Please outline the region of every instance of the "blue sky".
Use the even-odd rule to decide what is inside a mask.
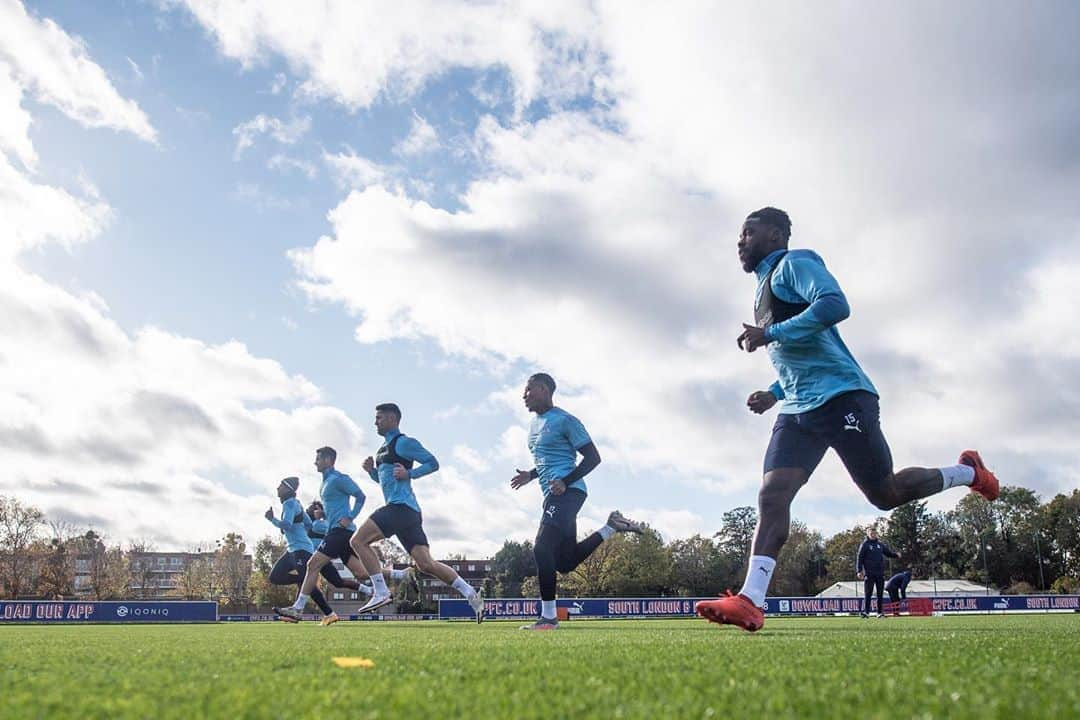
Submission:
[[[765,356],[737,354],[733,340],[748,312],[754,285],[734,261],[735,234],[745,212],[768,203],[787,208],[795,220],[794,245],[818,249],[844,285],[855,313],[841,331],[882,392],[885,423],[898,464],[945,465],[970,444],[978,446],[1006,479],[1048,495],[1077,486],[1071,434],[1080,419],[1080,399],[1070,389],[1080,347],[1054,330],[1039,307],[1079,310],[1069,286],[1077,255],[1076,86],[1059,84],[1080,62],[1061,21],[1073,8],[1048,4],[1036,12],[947,10],[932,30],[921,28],[917,7],[887,12],[835,2],[808,18],[789,8],[705,9],[676,4],[662,16],[616,4],[327,4],[296,18],[274,4],[231,5],[208,0],[82,4],[5,0],[2,14],[21,33],[0,35],[0,68],[9,68],[0,132],[12,197],[49,197],[50,210],[17,217],[4,238],[10,317],[0,355],[10,367],[0,433],[12,472],[0,486],[75,524],[93,524],[119,542],[144,536],[164,547],[186,546],[236,529],[252,537],[271,529],[260,519],[279,477],[298,473],[312,485],[311,450],[327,442],[340,446],[342,469],[358,476],[361,460],[379,444],[370,428],[373,404],[393,399],[405,409],[404,428],[439,455],[445,469],[417,486],[437,552],[491,553],[505,537],[531,537],[540,500],[536,487],[513,493],[505,486],[515,466],[527,463],[519,386],[530,371],[544,368],[561,380],[562,405],[585,420],[604,453],[583,523],[596,522],[617,506],[658,526],[668,538],[716,531],[722,512],[754,501],[771,420],[748,415],[744,397],[773,379]],[[833,459],[798,499],[793,514],[828,534],[876,516]],[[1051,410],[1034,411],[1027,398],[1044,386],[1061,389]],[[853,19],[880,30],[873,40],[844,31]],[[962,496],[955,490],[932,501],[943,510]],[[1025,32],[1042,40],[1018,55]]]

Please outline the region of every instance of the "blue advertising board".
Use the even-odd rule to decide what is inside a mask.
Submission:
[[[566,609],[570,617],[617,618],[680,617],[695,616],[694,605],[698,600],[715,598],[570,598],[557,600],[557,607]],[[1080,611],[1080,595],[1047,595],[981,596],[932,597],[935,612],[1051,611]],[[862,610],[862,598],[787,597],[766,599],[766,613],[776,616],[857,613]],[[538,599],[491,599],[485,601],[485,612],[488,618],[526,619],[538,617],[540,608]],[[465,599],[445,599],[439,601],[439,617],[444,619],[473,618],[473,612]],[[876,599],[873,603],[876,612]]]
[[[217,602],[200,601],[0,601],[0,623],[154,623],[217,622]]]

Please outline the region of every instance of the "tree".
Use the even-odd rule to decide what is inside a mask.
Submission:
[[[251,574],[251,566],[245,554],[246,546],[242,537],[236,533],[228,533],[220,542],[214,557],[213,570],[224,604],[235,608],[246,605],[249,599],[248,584]]]
[[[0,546],[4,554],[0,554],[0,586],[4,596],[15,599],[20,596],[27,588],[33,563],[29,553],[31,546],[37,538],[44,517],[42,512],[36,507],[24,505],[14,497],[0,496]]]
[[[187,600],[194,600],[211,599],[215,596],[214,581],[214,571],[212,561],[207,557],[189,554],[188,559],[183,568],[178,579],[177,591]]]
[[[669,557],[660,534],[646,525],[644,533],[635,535],[621,534],[607,541],[602,545],[610,545],[611,558],[610,578],[607,583],[608,593],[617,596],[651,596],[671,594],[670,569]]]
[[[76,547],[79,558],[85,561],[87,570],[87,585],[91,598],[99,600],[119,599],[128,595],[131,577],[127,559],[120,545],[109,548],[106,544],[103,537],[93,530],[89,530],[84,534],[72,540]]]
[[[966,570],[965,577],[975,582],[999,585],[1008,583],[996,581],[1004,576],[1007,581],[1007,572],[1000,572],[1004,566],[1002,549],[1003,545],[997,526],[997,517],[989,502],[975,493],[970,493],[961,498],[956,507],[947,514],[949,521],[955,525],[961,539],[961,553],[965,562]]]
[[[1041,509],[1040,518],[1041,537],[1045,537],[1050,547],[1048,556],[1054,559],[1054,566],[1061,575],[1080,579],[1080,489],[1075,489],[1070,495],[1058,494]]]
[[[149,554],[155,550],[152,541],[144,540],[131,541],[127,558],[132,590],[135,597],[142,598],[152,598],[158,595],[157,568]]]
[[[522,584],[527,578],[536,576],[537,570],[531,541],[521,542],[506,540],[501,549],[493,556],[491,564],[491,573],[496,583],[498,594],[503,597],[512,597],[523,596]]]
[[[902,556],[901,564],[911,569],[916,577],[925,577],[929,571],[924,554],[924,530],[930,516],[925,502],[912,501],[898,507],[892,511],[888,518],[883,538],[890,547]]]
[[[411,558],[397,543],[389,539],[385,538],[375,543],[373,547],[379,557],[381,563],[386,564],[407,564],[411,563]],[[455,557],[451,559],[458,559],[465,560],[464,556],[459,558]]]
[[[257,542],[253,558],[253,568],[249,584],[249,593],[254,604],[260,607],[270,607],[290,604],[295,597],[295,586],[281,586],[273,585],[268,581],[271,571],[276,561],[287,549],[287,544],[283,540],[269,536],[264,536]]]
[[[34,553],[38,559],[39,568],[38,591],[43,597],[51,599],[60,599],[74,595],[74,555],[73,548],[67,540],[59,537],[53,537],[47,542],[41,542],[40,552]]]
[[[567,596],[590,597],[609,595],[616,569],[615,556],[618,552],[619,543],[613,538],[603,543],[573,571],[560,577],[560,594]]]
[[[916,572],[914,576],[919,579],[930,578],[952,578],[961,577],[966,574],[970,559],[965,556],[963,539],[956,526],[950,520],[946,513],[938,513],[927,518],[922,527],[924,569]]]
[[[824,579],[825,575],[824,562],[825,551],[821,533],[809,530],[802,521],[792,520],[789,537],[779,554],[771,585],[771,593],[778,596],[803,596],[817,594],[825,585]]]
[[[724,557],[727,565],[743,570],[748,566],[752,542],[757,521],[757,513],[753,507],[742,506],[723,513],[721,528],[715,535],[720,552]]]
[[[710,538],[695,535],[684,540],[675,540],[669,545],[668,549],[671,566],[671,582],[673,590],[678,594],[684,596],[698,597],[716,595],[723,589],[722,581],[716,573],[720,558],[718,549]]]
[[[824,549],[824,555],[826,567],[826,580],[828,584],[855,580],[856,574],[856,565],[858,549],[866,535],[866,529],[860,525],[851,529],[838,533],[825,542]]]

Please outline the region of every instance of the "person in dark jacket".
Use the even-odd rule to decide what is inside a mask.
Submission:
[[[897,603],[902,599],[907,599],[906,590],[912,578],[912,571],[908,569],[895,574],[886,582],[885,589],[889,594],[891,603]]]
[[[864,618],[869,615],[871,607],[871,591],[876,588],[878,617],[883,617],[883,601],[885,557],[899,559],[900,555],[879,540],[875,526],[870,526],[867,530],[867,536],[860,546],[857,557],[856,569],[858,578],[864,581],[864,609],[861,614]]]

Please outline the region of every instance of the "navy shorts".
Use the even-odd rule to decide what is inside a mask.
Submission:
[[[835,450],[854,481],[861,488],[874,487],[892,474],[893,464],[890,450],[881,430],[878,397],[868,391],[853,391],[834,397],[819,408],[800,414],[781,414],[774,425],[772,436],[764,461],[764,473],[779,468],[801,468],[811,475],[829,448]]]
[[[332,559],[338,559],[347,564],[350,557],[354,557],[355,555],[349,542],[352,535],[353,531],[340,527],[336,527],[329,531],[317,549],[318,552],[328,556]]]
[[[577,489],[568,489],[561,495],[549,494],[544,501],[541,522],[541,526],[547,525],[557,528],[563,536],[567,536],[575,540],[577,539],[576,523],[577,515],[586,500],[586,493]]]
[[[422,527],[422,514],[407,505],[394,503],[383,506],[369,516],[386,539],[395,535],[407,553],[411,553],[412,549],[417,545],[429,546],[429,542]]]

